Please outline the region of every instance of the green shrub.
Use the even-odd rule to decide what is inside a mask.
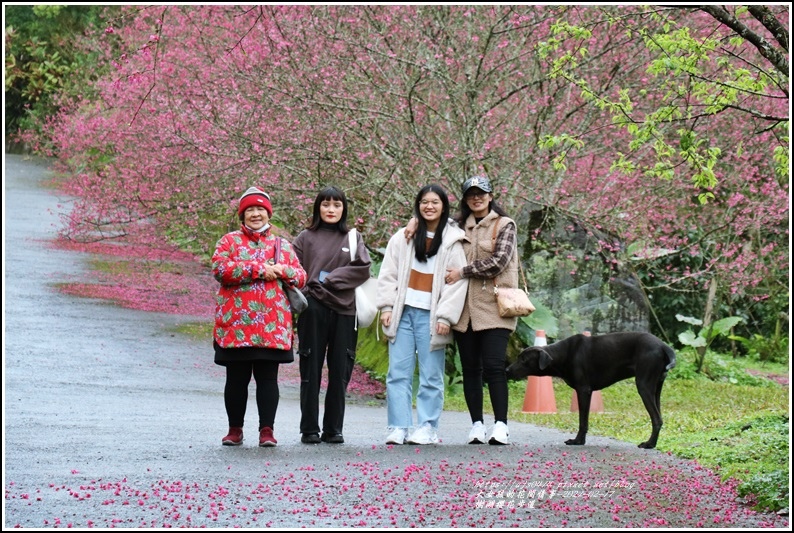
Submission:
[[[375,320],[368,328],[359,328],[358,333],[358,339],[356,355],[356,362],[370,374],[374,378],[384,383],[388,372],[388,341],[377,329],[381,327],[379,320]]]
[[[789,418],[787,414],[763,414],[759,416],[746,416],[720,427],[705,428],[695,435],[676,438],[670,449],[675,455],[696,460],[705,466],[716,469],[723,479],[734,478],[740,481],[737,491],[739,495],[747,497],[748,502],[756,508],[777,511],[787,506],[789,491],[788,479],[789,439]],[[692,446],[692,442],[697,442],[698,446]]]
[[[730,338],[739,342],[747,349],[747,357],[764,363],[768,362],[783,363],[788,361],[789,351],[789,338],[781,335],[776,335],[769,337],[758,334],[754,334],[749,338],[738,336],[731,336]]]
[[[761,376],[751,374],[748,370],[748,359],[736,358],[716,353],[712,353],[709,359],[703,365],[700,372],[697,371],[697,355],[694,348],[688,347],[678,351],[676,367],[668,373],[668,379],[675,380],[696,380],[726,382],[737,385],[745,385],[757,387],[777,387],[776,383]]]
[[[789,475],[787,470],[780,470],[765,474],[758,474],[740,485],[737,490],[740,496],[747,497],[753,507],[761,509],[770,508],[768,509],[776,510],[781,508],[780,503],[788,501],[790,492],[789,481]]]

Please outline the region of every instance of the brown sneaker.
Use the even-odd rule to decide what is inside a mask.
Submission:
[[[229,432],[222,440],[222,445],[229,446],[237,446],[242,444],[243,440],[243,427],[230,427]]]
[[[273,429],[269,427],[264,427],[260,430],[259,443],[259,447],[271,447],[276,446],[277,442],[273,435]]]

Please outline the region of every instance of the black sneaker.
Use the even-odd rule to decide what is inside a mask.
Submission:
[[[333,434],[329,434],[324,432],[321,437],[321,441],[326,443],[339,444],[344,443],[344,439],[342,433]]]
[[[301,436],[301,442],[305,444],[317,444],[321,442],[320,437],[318,433],[306,433]]]

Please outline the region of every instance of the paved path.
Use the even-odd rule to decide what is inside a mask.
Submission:
[[[251,429],[242,448],[219,446],[226,429],[222,395],[223,373],[213,364],[209,343],[188,342],[167,329],[189,317],[132,311],[99,301],[60,295],[53,285],[85,275],[85,255],[53,249],[48,244],[68,203],[41,186],[49,171],[43,163],[17,156],[6,156],[4,178],[4,336],[4,527],[140,528],[183,527],[638,527],[787,527],[773,515],[749,513],[735,501],[735,493],[707,471],[654,450],[640,450],[636,445],[590,435],[587,446],[571,448],[562,443],[570,434],[514,422],[510,424],[513,446],[470,446],[460,443],[470,425],[466,413],[444,412],[440,425],[441,446],[385,446],[385,407],[354,404],[348,410],[344,445],[303,445],[299,443],[297,389],[284,385],[276,423],[277,448],[258,448]],[[256,425],[253,399],[248,408],[249,427]]]

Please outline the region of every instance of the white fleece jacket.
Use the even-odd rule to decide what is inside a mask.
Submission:
[[[445,283],[446,268],[461,268],[467,264],[462,242],[466,239],[465,232],[460,228],[447,224],[442,235],[442,244],[436,257],[431,294],[430,324],[431,334],[430,351],[442,348],[453,340],[452,332],[443,336],[437,334],[435,328],[437,321],[451,326],[457,323],[464,307],[468,285],[468,279],[462,279],[451,285]],[[405,303],[411,266],[414,256],[413,239],[406,241],[403,227],[391,237],[379,272],[376,304],[380,311],[392,313],[389,328],[383,328],[384,334],[390,342],[394,342]]]

